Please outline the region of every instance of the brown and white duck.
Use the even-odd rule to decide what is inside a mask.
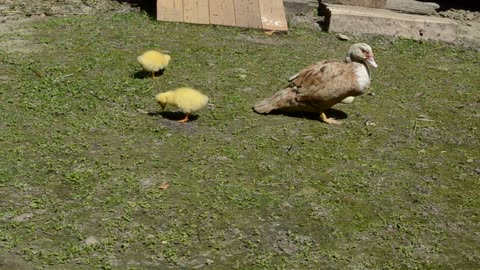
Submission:
[[[331,118],[326,118],[325,111],[340,102],[347,101],[352,97],[364,94],[370,83],[370,73],[369,66],[376,68],[377,66],[372,49],[368,44],[362,43],[358,43],[351,46],[344,61],[332,60],[325,60],[304,69],[290,78],[288,86],[277,92],[272,96],[255,104],[253,109],[258,113],[265,114],[275,111],[286,112],[301,111],[319,113],[322,121],[329,124],[341,124],[341,122]]]

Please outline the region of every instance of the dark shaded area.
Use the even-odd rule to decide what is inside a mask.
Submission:
[[[320,113],[304,112],[290,112],[274,111],[268,114],[277,115],[283,115],[287,116],[292,117],[307,119],[311,120],[320,121]],[[343,120],[347,118],[347,114],[342,111],[336,109],[330,108],[325,113],[328,118],[333,118],[339,120]]]
[[[134,73],[133,76],[136,79],[140,79],[151,78],[151,73],[149,72],[143,71],[145,70],[141,70]],[[156,72],[155,71],[154,76],[157,77],[162,76],[164,73],[164,69],[163,69]]]
[[[185,113],[177,111],[158,111],[154,112],[149,112],[148,115],[151,116],[160,116],[163,118],[174,121],[178,121],[184,119],[185,117]],[[189,115],[189,122],[192,121],[194,121],[198,119],[198,115]]]
[[[137,7],[146,12],[153,18],[156,18],[156,0],[144,0],[146,1],[138,0],[116,0],[117,2],[122,3],[126,3],[134,7]]]
[[[445,11],[449,9],[460,9],[474,11],[480,11],[480,1],[476,0],[418,0],[416,1],[423,2],[432,2],[436,3],[440,5],[440,8],[436,10],[438,11]]]
[[[319,16],[323,16],[317,23],[323,31],[328,32],[330,19],[330,14],[327,10],[326,6],[324,4],[320,3],[318,9],[317,7],[317,12]]]

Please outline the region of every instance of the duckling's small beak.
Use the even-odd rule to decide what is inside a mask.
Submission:
[[[369,56],[371,57],[366,58],[366,60],[373,68],[377,68],[378,66],[376,62],[375,61],[373,56]]]
[[[161,108],[163,111],[165,108],[165,104],[160,103],[162,102],[157,102],[158,104]]]

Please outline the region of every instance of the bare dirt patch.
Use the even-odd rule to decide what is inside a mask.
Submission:
[[[15,0],[4,0],[0,2],[0,49],[8,53],[14,52],[23,53],[33,52],[37,49],[24,38],[32,33],[22,25],[31,20],[62,16],[98,13],[99,14],[107,12],[128,12],[140,9],[140,5],[135,1],[131,1],[127,0],[123,1],[93,0],[51,0],[49,1],[43,0],[21,1]]]
[[[71,15],[86,14],[99,13],[111,11],[122,12],[127,12],[138,8],[136,1],[116,1],[94,0],[35,0],[29,1],[5,0],[0,3],[0,22],[3,22],[27,18]]]
[[[450,10],[442,11],[438,12],[437,15],[443,17],[451,19],[458,23],[459,28],[458,31],[458,41],[465,45],[475,47],[480,50],[480,11],[474,11],[458,9],[448,9]]]

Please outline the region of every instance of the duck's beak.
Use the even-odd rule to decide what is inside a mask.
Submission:
[[[373,68],[377,68],[378,66],[376,62],[375,61],[373,56],[369,56],[371,57],[366,58],[366,60]]]

